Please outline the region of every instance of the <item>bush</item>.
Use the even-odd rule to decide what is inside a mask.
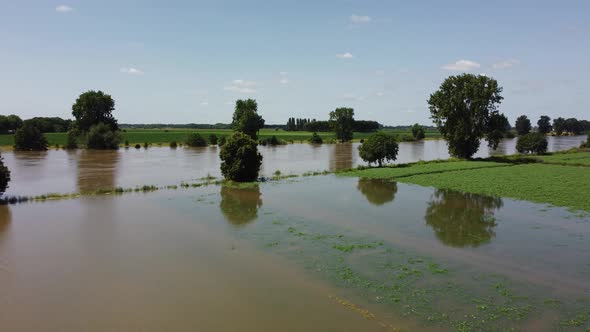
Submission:
[[[219,140],[218,145],[218,146],[222,147],[221,146],[225,145],[227,140],[225,136],[221,136]]]
[[[323,140],[320,135],[318,135],[315,131],[312,135],[312,137],[310,139],[310,143],[315,144],[322,144],[323,142]]]
[[[48,146],[48,142],[43,134],[37,127],[32,124],[25,121],[22,127],[16,130],[15,135],[15,150],[26,151],[46,151]]]
[[[542,154],[547,151],[548,143],[545,135],[537,132],[529,133],[518,137],[516,148],[519,153],[527,153]]]
[[[195,147],[200,147],[207,146],[207,143],[205,139],[198,133],[192,133],[188,135],[186,143],[188,146]]]
[[[378,132],[367,137],[366,141],[359,147],[359,154],[361,158],[370,164],[373,163],[378,163],[379,167],[381,167],[384,161],[394,160],[396,159],[399,147],[394,136],[382,132]]]
[[[217,135],[214,134],[210,134],[209,137],[209,143],[212,145],[217,145],[218,141],[218,139]]]
[[[135,146],[135,149],[140,149],[141,147],[141,145],[139,144],[135,144],[134,148]]]
[[[67,140],[65,148],[68,149],[77,149],[78,147],[78,138],[79,134],[77,130],[73,129],[70,129],[67,133]]]
[[[285,143],[283,142],[281,142],[277,137],[273,135],[272,137],[263,139],[259,141],[259,145],[260,144],[264,146],[269,145],[271,146],[282,145]]]
[[[148,149],[149,145],[148,142],[144,142],[143,147],[145,148],[143,149]]]
[[[171,143],[170,141],[170,148],[177,148],[178,145],[176,141],[172,141]]]
[[[232,135],[222,147],[220,152],[221,166],[221,171],[224,177],[229,180],[241,182],[246,181],[253,181],[257,179],[262,161],[262,156],[258,152],[256,142],[249,136],[241,132],[237,132]]]
[[[416,140],[421,140],[425,138],[425,132],[424,127],[417,123],[413,125],[411,129],[413,138]]]
[[[587,141],[583,143],[582,142],[581,148],[590,148],[590,132],[588,135]]]
[[[121,139],[120,134],[118,130],[112,130],[111,126],[107,124],[103,123],[98,123],[98,124],[91,126],[87,134],[86,138],[86,142],[87,148],[92,149],[118,149],[119,144]]]
[[[129,147],[129,145],[130,145],[128,140],[124,140],[126,141],[124,143],[125,147]]]
[[[0,155],[0,195],[1,195],[5,192],[8,187],[8,183],[10,180],[10,173],[9,169],[5,166],[3,162],[3,159]]]

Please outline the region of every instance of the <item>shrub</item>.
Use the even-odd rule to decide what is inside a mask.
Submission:
[[[129,145],[130,145],[128,140],[124,140],[126,141],[124,143],[125,147],[129,147]]]
[[[177,148],[178,145],[176,141],[172,141],[171,143],[170,141],[170,148]]]
[[[284,144],[284,143],[280,141],[277,137],[273,135],[272,137],[263,139],[259,141],[259,145],[260,144],[264,146],[269,145],[273,146],[280,145]]]
[[[425,132],[424,127],[417,123],[413,125],[411,129],[413,138],[417,140],[421,140],[425,138]]]
[[[590,132],[588,135],[587,141],[582,143],[581,148],[590,148]]]
[[[118,149],[119,144],[121,139],[120,134],[118,130],[113,130],[110,125],[103,123],[98,123],[98,124],[91,126],[87,134],[86,138],[86,142],[87,148],[92,149]]]
[[[323,142],[323,140],[320,135],[317,134],[317,132],[314,132],[311,137],[310,139],[310,143],[315,144],[322,144]]]
[[[546,138],[544,134],[536,132],[532,133],[529,133],[518,137],[516,148],[519,153],[527,153],[542,154],[547,151],[548,143]]]
[[[71,129],[67,132],[67,136],[66,149],[77,149],[78,147],[78,138],[79,134],[77,130],[73,129]]]
[[[141,147],[141,145],[139,144],[135,144],[134,148],[135,146],[135,149],[140,149]]]
[[[143,147],[145,148],[143,149],[148,149],[149,145],[148,142],[144,142]]]
[[[218,141],[218,139],[217,135],[213,134],[210,134],[209,137],[209,143],[213,145],[217,145]]]
[[[201,134],[197,133],[190,133],[187,138],[186,144],[189,146],[194,147],[200,147],[207,146],[207,141],[203,138]]]
[[[361,158],[370,164],[373,163],[377,163],[381,167],[384,161],[395,160],[398,152],[398,145],[394,136],[382,132],[378,132],[367,137],[366,141],[359,147],[359,154]]]
[[[8,187],[8,183],[10,180],[10,173],[9,169],[5,166],[3,162],[3,159],[0,155],[0,195],[1,195],[5,192]]]
[[[48,143],[45,137],[41,131],[35,126],[31,123],[25,121],[22,127],[16,130],[15,135],[15,150],[26,151],[43,151],[47,150]]]
[[[240,182],[247,181],[253,181],[257,179],[262,160],[262,156],[258,152],[256,142],[249,136],[241,132],[237,132],[232,135],[222,147],[220,152],[221,166],[221,171],[225,178],[231,180]]]
[[[220,147],[224,145],[225,145],[226,141],[227,140],[225,136],[221,136],[219,139],[218,143],[218,147],[219,145]]]

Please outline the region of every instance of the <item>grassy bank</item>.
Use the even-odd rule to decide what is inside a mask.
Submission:
[[[554,205],[590,212],[590,199],[585,191],[590,185],[590,152],[578,152],[574,153],[562,153],[545,156],[532,157],[536,162],[523,164],[521,159],[517,162],[512,158],[506,158],[506,162],[484,161],[452,161],[428,163],[420,163],[402,166],[357,170],[341,173],[343,175],[370,178],[389,179],[401,182],[471,193],[510,198]]]
[[[219,137],[232,135],[232,131],[225,129],[196,129],[192,130],[186,129],[126,129],[122,134],[122,142],[128,141],[131,144],[142,144],[146,142],[153,144],[167,144],[172,141],[183,142],[185,141],[189,133],[197,132],[207,137],[213,133]],[[259,138],[263,139],[275,136],[279,139],[288,142],[292,141],[295,142],[308,141],[313,133],[311,132],[302,131],[298,132],[268,129],[264,129],[259,132]],[[45,133],[50,146],[54,146],[57,144],[61,146],[66,144],[67,137],[67,133]],[[13,135],[0,135],[0,146],[10,146],[14,145],[14,139]],[[411,132],[399,131],[390,130],[390,133],[398,135],[401,141],[405,137],[411,136]],[[319,135],[326,141],[332,139],[336,139],[334,133],[330,132],[320,132]],[[371,133],[354,133],[354,139],[357,140],[368,137]],[[437,132],[426,132],[426,138],[439,138],[440,134]]]

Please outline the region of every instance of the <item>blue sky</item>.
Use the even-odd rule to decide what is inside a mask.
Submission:
[[[39,116],[71,117],[71,105],[80,93],[92,89],[108,92],[116,99],[116,116],[122,123],[201,123],[230,122],[235,100],[249,97],[257,99],[260,112],[268,123],[285,123],[289,116],[325,119],[330,111],[339,106],[354,107],[357,119],[373,119],[385,124],[400,125],[415,123],[430,124],[426,100],[448,75],[467,72],[492,76],[503,86],[505,100],[500,109],[512,120],[525,113],[535,120],[541,115],[590,118],[586,78],[590,72],[590,1],[539,1],[519,0],[503,1],[222,1],[96,1],[0,0],[0,114],[14,113],[24,118]]]

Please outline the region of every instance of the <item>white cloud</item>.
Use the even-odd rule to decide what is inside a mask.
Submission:
[[[354,57],[351,53],[347,52],[346,53],[338,54],[336,56],[337,58],[342,59],[352,59]]]
[[[202,106],[208,106],[209,105],[208,101],[204,101],[199,104]]]
[[[495,69],[506,69],[517,65],[520,64],[520,61],[516,59],[505,59],[507,60],[500,61],[496,63],[492,64],[492,68]]]
[[[459,60],[454,63],[445,65],[441,67],[442,69],[454,71],[470,71],[481,67],[482,66],[478,63],[468,60],[460,59],[462,60]]]
[[[370,22],[372,20],[371,17],[364,15],[359,15],[354,14],[349,17],[351,24],[361,24]]]
[[[121,67],[120,72],[123,73],[134,75],[143,75],[144,73],[144,72],[136,68],[131,67],[129,68],[122,68]]]
[[[67,13],[73,11],[73,8],[69,6],[65,5],[60,5],[55,8],[56,12],[63,13]]]
[[[233,80],[231,85],[224,87],[224,90],[242,93],[255,93],[257,92],[256,87],[256,83],[252,81],[237,80]]]
[[[381,91],[377,92],[374,94],[378,97],[381,97],[385,95],[385,93]]]

